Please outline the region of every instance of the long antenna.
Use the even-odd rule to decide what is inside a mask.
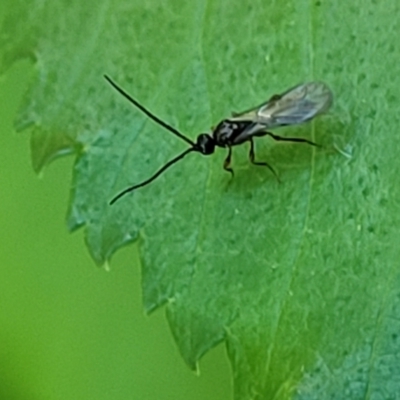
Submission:
[[[121,192],[111,200],[109,204],[111,205],[113,204],[122,197],[126,194],[134,190],[144,186],[152,182],[167,169],[174,164],[183,158],[188,154],[193,151],[199,151],[194,147],[188,149],[168,162],[161,168],[151,177],[148,179],[136,185],[129,187]]]
[[[148,110],[115,83],[106,75],[104,75],[104,78],[122,95],[126,98],[138,108],[151,119],[185,141],[192,146],[195,146],[195,143],[181,133],[173,127],[168,124],[160,119]]]

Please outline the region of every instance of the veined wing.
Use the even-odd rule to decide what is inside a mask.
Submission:
[[[239,114],[236,114],[228,120],[234,121],[236,120],[240,121],[247,120],[252,121],[256,124],[264,125],[265,128],[270,128],[287,125],[297,124],[308,121],[317,115],[328,110],[332,103],[332,94],[327,85],[321,82],[308,82],[310,83],[301,84],[294,87],[279,95],[275,95],[268,101],[256,107]]]
[[[303,123],[328,110],[332,103],[333,98],[332,93],[326,84],[319,82],[308,82],[310,83],[301,84],[292,88],[280,95],[274,96],[266,103],[259,108],[257,112],[257,123],[265,124],[267,128]]]

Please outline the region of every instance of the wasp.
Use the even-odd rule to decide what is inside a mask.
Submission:
[[[269,100],[258,106],[240,113],[233,113],[231,117],[223,120],[209,133],[200,133],[195,142],[190,139],[152,113],[121,88],[106,75],[105,79],[124,97],[151,119],[190,145],[190,147],[164,165],[153,175],[143,182],[127,188],[115,196],[109,204],[113,204],[124,195],[149,184],[162,174],[165,170],[185,157],[188,153],[197,152],[207,156],[214,153],[216,147],[227,148],[228,152],[222,167],[233,176],[234,172],[231,167],[232,147],[248,142],[250,146],[249,153],[249,160],[253,164],[267,167],[279,181],[279,177],[273,168],[266,162],[255,161],[254,137],[269,136],[275,140],[280,141],[304,143],[314,146],[319,145],[305,138],[281,137],[269,131],[271,129],[284,126],[299,124],[310,120],[329,109],[332,103],[333,96],[331,91],[327,85],[321,82],[310,82],[297,85],[280,94],[273,95]]]

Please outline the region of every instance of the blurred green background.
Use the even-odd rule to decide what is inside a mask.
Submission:
[[[109,272],[96,267],[85,248],[82,231],[70,235],[65,227],[66,199],[69,195],[73,157],[67,157],[51,165],[39,179],[31,168],[28,134],[15,134],[12,123],[21,98],[34,72],[33,68],[27,61],[14,66],[0,82],[0,114],[1,212],[0,293],[1,300],[0,323],[0,399],[36,400],[41,399],[142,399],[228,399],[232,397],[230,370],[223,346],[219,346],[205,356],[201,363],[199,376],[190,371],[183,362],[174,343],[162,309],[148,317],[142,312],[140,282],[140,266],[135,245],[121,250],[114,258]]]

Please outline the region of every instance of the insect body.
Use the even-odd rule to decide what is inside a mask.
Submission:
[[[253,137],[269,136],[278,141],[300,142],[318,146],[315,142],[302,138],[291,138],[278,136],[267,130],[277,127],[302,123],[310,120],[316,116],[328,110],[332,103],[332,94],[329,88],[322,82],[311,82],[298,85],[281,94],[272,96],[268,101],[254,108],[241,113],[234,113],[231,117],[220,122],[213,130],[211,134],[205,133],[200,134],[194,142],[168,124],[158,118],[134,99],[107,76],[105,76],[106,80],[120,93],[150,118],[189,144],[189,148],[168,162],[152,176],[148,179],[136,185],[127,188],[111,200],[110,204],[115,203],[119,198],[132,191],[148,184],[154,180],[168,168],[192,152],[198,152],[204,155],[209,155],[214,153],[216,147],[228,148],[228,154],[222,167],[233,175],[233,171],[231,167],[232,147],[246,142],[250,144],[249,158],[251,163],[268,167],[279,180],[275,171],[268,163],[255,161],[254,144]]]

